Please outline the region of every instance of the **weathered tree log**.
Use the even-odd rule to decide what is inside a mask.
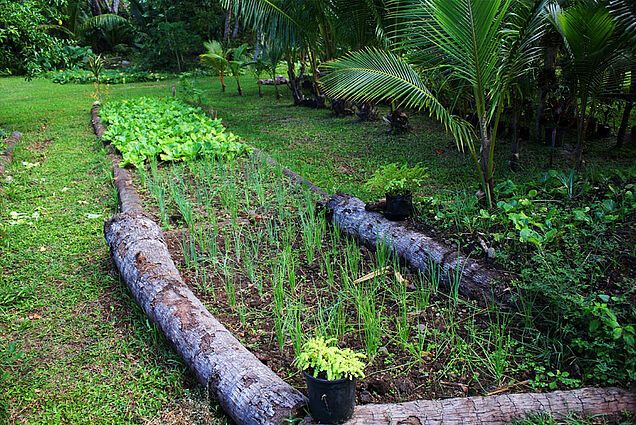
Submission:
[[[365,205],[360,199],[340,193],[331,197],[325,206],[332,215],[332,222],[346,234],[351,235],[372,248],[383,239],[395,255],[416,270],[426,273],[432,263],[440,266],[443,279],[448,286],[448,279],[459,272],[462,277],[459,289],[461,294],[474,299],[494,301],[503,304],[511,304],[510,289],[506,286],[507,276],[501,272],[496,271],[475,260],[467,258],[455,248],[447,246],[419,231],[408,229],[398,222],[388,221],[381,213],[365,211]]]
[[[329,198],[329,194],[302,176],[287,168],[281,165],[275,160],[257,148],[252,147],[252,156],[266,162],[268,166],[274,168],[281,167],[282,174],[296,184],[307,187],[311,192],[319,196],[324,203]]]
[[[572,413],[583,414],[587,416],[604,415],[617,415],[624,412],[636,413],[636,394],[617,388],[586,388],[571,391],[558,391],[550,393],[535,393],[507,394],[484,397],[471,397],[440,400],[425,400],[396,404],[369,404],[356,407],[353,417],[344,425],[381,425],[385,424],[400,425],[476,425],[485,424],[492,425],[507,424],[516,419],[522,419],[533,413],[546,412],[558,420]],[[307,425],[313,423],[306,421]]]
[[[146,314],[160,329],[200,382],[219,403],[228,415],[238,424],[257,424],[278,425],[290,415],[297,417],[306,404],[306,398],[298,391],[286,383],[248,351],[221,323],[217,321],[184,283],[171,258],[160,227],[142,211],[137,192],[128,171],[118,167],[118,159],[109,145],[111,159],[122,212],[114,216],[104,226],[105,237],[121,276]],[[101,137],[105,130],[98,116],[98,105],[94,105],[92,112],[92,121],[97,135]]]
[[[142,211],[141,202],[137,191],[133,183],[130,171],[124,168],[119,167],[119,158],[110,144],[103,140],[103,135],[106,130],[99,116],[99,102],[94,102],[91,111],[91,121],[95,133],[99,139],[103,141],[108,153],[108,158],[111,159],[114,183],[118,193],[119,203],[121,212]]]
[[[306,399],[301,393],[286,383],[241,345],[223,325],[216,320],[183,282],[170,256],[160,228],[144,212],[118,213],[104,227],[105,236],[120,274],[147,315],[161,330],[196,376],[198,381],[207,388],[220,405],[237,424],[280,424],[284,418],[298,414],[306,404]]]
[[[6,148],[4,153],[0,154],[0,175],[3,175],[6,167],[13,159],[15,144],[21,140],[23,136],[20,132],[14,131],[5,141]]]

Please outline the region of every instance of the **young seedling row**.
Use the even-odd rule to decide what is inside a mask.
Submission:
[[[309,190],[293,185],[285,179],[280,168],[274,170],[256,158],[226,161],[207,158],[182,164],[160,165],[153,159],[148,169],[138,169],[146,201],[163,226],[170,249],[185,278],[210,310],[261,360],[298,388],[304,388],[301,373],[292,365],[305,341],[313,336],[336,337],[341,345],[365,352],[367,357],[366,378],[359,381],[358,402],[386,402],[459,395],[487,394],[507,385],[565,387],[572,385],[566,371],[557,377],[545,377],[538,360],[555,362],[549,347],[532,346],[536,331],[524,328],[524,316],[501,310],[497,305],[481,305],[458,296],[461,270],[447,281],[442,280],[439,268],[432,263],[428,274],[413,274],[394,258],[384,243],[368,249],[341,234],[338,227],[331,224]]]

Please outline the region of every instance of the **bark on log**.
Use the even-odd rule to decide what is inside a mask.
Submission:
[[[385,424],[400,425],[474,425],[487,424],[492,425],[507,424],[516,419],[522,419],[533,413],[546,412],[551,413],[554,418],[560,419],[572,413],[583,414],[587,416],[602,415],[617,415],[624,412],[636,413],[636,394],[617,388],[584,388],[571,391],[559,391],[548,393],[505,394],[486,397],[471,397],[440,400],[425,400],[396,404],[370,404],[356,407],[353,417],[344,425],[381,425]],[[310,421],[305,421],[307,425],[314,424]]]
[[[493,301],[508,305],[512,304],[510,288],[506,287],[507,275],[491,269],[477,261],[467,258],[455,249],[447,246],[421,232],[408,229],[398,222],[388,221],[381,213],[365,211],[365,205],[360,199],[340,193],[331,197],[325,206],[332,215],[332,222],[340,227],[343,232],[354,237],[374,249],[378,241],[384,240],[395,255],[414,269],[426,273],[432,261],[441,267],[443,279],[448,286],[448,280],[458,269],[462,276],[459,292],[463,295],[475,299]]]
[[[5,152],[0,155],[0,175],[3,175],[6,167],[13,159],[15,144],[21,140],[24,136],[19,132],[15,131],[5,140],[6,148]]]
[[[319,196],[322,200],[322,202],[326,202],[330,195],[326,192],[302,176],[281,165],[275,160],[257,148],[252,147],[253,151],[251,155],[266,162],[268,166],[274,168],[281,167],[283,175],[296,184],[301,185],[305,185],[313,193]]]
[[[170,256],[160,228],[143,212],[119,213],[104,225],[105,236],[120,274],[147,315],[161,330],[196,376],[198,381],[207,388],[220,405],[237,424],[267,424],[278,425],[291,414],[297,416],[306,404],[306,398],[298,391],[282,380],[236,340],[226,328],[216,320],[183,282]]]
[[[298,391],[286,383],[248,351],[221,323],[217,321],[184,283],[171,258],[160,227],[142,210],[138,194],[128,171],[118,167],[118,159],[108,144],[122,212],[111,218],[104,226],[105,237],[121,276],[148,317],[156,324],[196,376],[198,381],[205,386],[229,416],[239,425],[248,424],[278,425],[291,415],[298,417],[306,404],[306,398]],[[98,115],[99,105],[93,105],[92,120],[96,134],[101,138],[105,130]]]
[[[103,140],[103,135],[106,130],[99,116],[99,102],[94,102],[91,112],[91,121],[95,133],[99,139],[103,141],[108,153],[108,156],[112,163],[112,167],[114,183],[118,193],[120,211],[125,212],[142,211],[141,202],[137,191],[135,187],[129,170],[119,167],[119,159],[112,146]]]

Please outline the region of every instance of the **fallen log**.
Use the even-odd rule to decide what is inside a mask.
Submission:
[[[96,101],[93,104],[91,111],[91,121],[96,135],[104,144],[108,153],[108,157],[111,161],[111,167],[113,174],[113,182],[117,190],[120,208],[120,212],[142,211],[141,201],[138,193],[134,185],[130,171],[124,168],[119,167],[119,158],[112,147],[107,141],[103,140],[103,135],[106,130],[99,116],[99,111],[100,103]]]
[[[395,404],[369,404],[356,407],[352,418],[344,425],[436,425],[440,424],[461,425],[477,425],[486,424],[491,425],[508,424],[516,419],[523,419],[529,415],[544,412],[549,413],[556,419],[561,419],[572,413],[588,416],[605,415],[618,415],[625,412],[636,413],[636,394],[617,388],[584,388],[578,390],[543,393],[506,394],[483,397],[466,397],[441,400],[424,400]],[[314,424],[309,420],[305,420],[306,425]]]
[[[266,162],[267,165],[273,168],[281,167],[282,174],[295,184],[302,186],[306,186],[308,190],[317,195],[321,198],[321,203],[324,203],[329,198],[329,194],[304,177],[281,165],[275,160],[260,150],[252,146],[252,156]]]
[[[281,424],[283,419],[299,415],[306,403],[306,398],[298,391],[286,383],[269,368],[264,365],[250,352],[219,322],[212,315],[184,283],[171,258],[159,226],[143,212],[119,213],[104,225],[104,233],[121,276],[146,314],[160,329],[195,375],[200,383],[205,386],[229,416],[238,424]]]
[[[470,298],[497,302],[503,304],[512,304],[510,288],[506,285],[507,277],[503,272],[496,271],[477,261],[466,257],[455,248],[450,247],[420,232],[406,228],[402,223],[387,220],[381,213],[365,211],[365,205],[359,198],[340,193],[331,197],[326,204],[334,225],[338,225],[344,233],[356,238],[366,245],[373,248],[383,240],[395,255],[414,269],[426,274],[432,264],[439,266],[444,284],[449,285],[449,280],[457,274],[462,274],[458,292]]]
[[[4,153],[0,154],[0,175],[3,175],[6,167],[13,159],[15,144],[21,140],[24,136],[19,132],[15,131],[5,140],[6,148]]]
[[[119,167],[117,157],[109,146],[117,190],[119,194],[121,212],[104,224],[104,234],[120,274],[135,298],[146,314],[159,328],[195,375],[197,379],[235,422],[240,425],[247,424],[280,425],[285,418],[298,416],[306,404],[306,398],[298,391],[286,383],[252,354],[220,323],[212,315],[184,283],[171,258],[160,227],[142,210],[138,194],[128,171]],[[99,105],[94,105],[92,112],[93,125],[97,135],[101,137],[105,131],[98,114]]]

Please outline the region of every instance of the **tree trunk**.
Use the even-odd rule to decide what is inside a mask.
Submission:
[[[295,74],[294,63],[290,53],[288,53],[286,59],[287,64],[288,68],[289,84],[292,94],[294,101],[294,105],[299,105],[304,99],[304,97],[298,86],[298,82],[297,78]]]
[[[222,92],[225,92],[226,87],[224,81],[224,77],[222,72],[219,72],[220,81],[222,86]]]
[[[336,194],[327,201],[326,206],[331,215],[332,222],[340,227],[342,232],[356,238],[369,247],[375,248],[378,241],[384,240],[394,254],[414,269],[426,274],[432,264],[440,267],[443,280],[442,284],[449,288],[449,279],[457,273],[461,273],[460,293],[474,299],[498,302],[505,305],[512,305],[511,288],[504,283],[509,280],[505,275],[459,253],[457,248],[446,245],[419,231],[408,229],[398,222],[389,221],[379,213],[365,211],[365,205],[360,199],[344,194]]]
[[[228,8],[225,19],[224,31],[223,35],[223,39],[226,40],[228,39],[229,35],[231,20],[232,6],[231,2]]]
[[[240,83],[240,79],[238,78],[236,78],[237,84],[237,88],[239,96],[242,96],[242,89]]]
[[[94,17],[98,16],[102,14],[101,9],[99,2],[99,0],[90,0],[89,5],[89,7],[91,11],[91,15]]]
[[[317,68],[317,64],[316,59],[314,52],[310,52],[310,60],[312,71],[313,78],[313,82],[316,98],[318,108],[325,108],[325,104],[326,98],[321,92],[319,85],[319,72]]]
[[[517,106],[516,101],[513,105],[512,135],[512,149],[511,158],[509,163],[511,171],[517,171],[518,169],[520,157],[520,140],[518,134],[518,129],[519,109]]]
[[[585,137],[585,133],[587,117],[586,113],[587,103],[587,97],[588,96],[584,95],[581,101],[580,110],[577,110],[577,144],[575,152],[575,170],[578,172],[581,168],[583,160],[583,142]]]
[[[255,49],[253,55],[253,61],[256,61],[260,55],[261,51],[261,47],[262,43],[261,42],[261,38],[262,32],[261,25],[257,26],[256,43]]]
[[[263,96],[262,91],[262,85],[260,80],[257,81],[258,89],[258,93],[260,98],[264,97]]]
[[[237,19],[235,19],[235,23],[233,31],[231,37],[233,41],[237,36],[239,29],[239,20]]]
[[[631,72],[631,77],[630,88],[629,93],[626,100],[626,103],[621,122],[620,127],[618,131],[616,148],[621,148],[623,145],[626,132],[628,127],[631,111],[633,107],[634,100],[636,97],[636,63],[632,63]]]
[[[14,131],[5,141],[6,148],[4,152],[0,152],[0,175],[1,177],[4,173],[6,166],[12,161],[14,153],[15,144],[21,140],[22,140],[23,136],[20,132]]]
[[[121,202],[122,212],[112,217],[104,226],[105,237],[121,276],[148,317],[158,326],[177,352],[194,373],[199,383],[204,386],[233,420],[239,425],[248,424],[280,425],[285,418],[298,416],[306,403],[306,398],[264,365],[251,353],[220,323],[215,319],[184,283],[171,258],[161,230],[141,208],[136,189],[130,181],[117,186],[121,200],[137,196],[137,201]],[[92,114],[95,131],[98,136],[103,135],[104,129],[97,114],[97,106],[93,107]],[[118,161],[116,157],[113,166],[115,170],[128,171],[117,166]]]
[[[280,378],[240,344],[223,325],[216,320],[183,282],[170,256],[160,228],[143,212],[116,214],[104,227],[105,236],[120,274],[147,315],[160,329],[202,384],[237,424],[267,424],[278,425],[291,414],[296,416],[305,404],[304,396]]]
[[[563,419],[572,413],[583,414],[587,416],[606,415],[618,415],[624,412],[636,413],[636,397],[633,393],[617,388],[586,388],[570,391],[559,391],[548,393],[505,394],[485,397],[454,398],[442,400],[423,400],[397,404],[369,404],[356,407],[352,418],[344,425],[437,425],[441,424],[462,425],[501,425],[508,424],[516,419],[522,419],[533,413],[548,412],[556,419]],[[315,423],[310,421],[304,421],[308,425]]]
[[[631,111],[633,107],[633,101],[629,99],[626,103],[617,136],[617,142],[615,148],[619,149],[623,147],[626,132],[629,122]]]
[[[481,143],[480,150],[481,162],[480,166],[483,177],[485,195],[488,202],[488,207],[491,208],[495,198],[494,195],[494,191],[493,172],[490,171],[490,153],[492,141],[488,134],[488,129],[486,126],[486,118],[482,117],[480,121],[481,133]],[[493,170],[494,172],[494,165]]]
[[[109,9],[110,13],[114,14],[118,14],[119,4],[120,4],[120,0],[113,0],[112,3],[113,4],[109,6]],[[108,7],[108,4],[107,5]]]
[[[541,116],[543,112],[543,108],[548,86],[551,86],[544,77],[543,85],[546,87],[540,86],[538,92],[538,101],[535,116],[535,140],[539,142],[542,140],[541,122]],[[545,78],[550,70],[554,69],[554,60],[556,56],[556,47],[546,47],[544,59],[543,74]]]

